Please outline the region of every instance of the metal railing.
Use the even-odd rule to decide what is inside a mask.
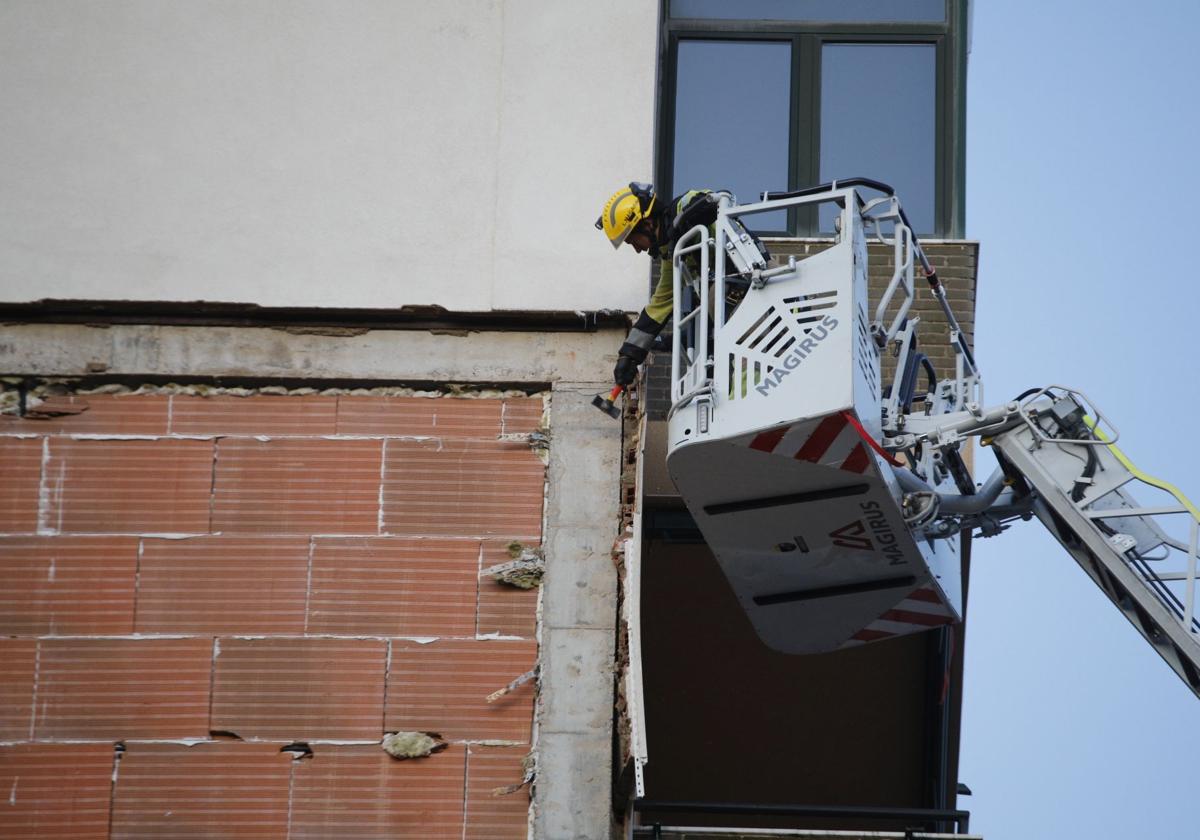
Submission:
[[[845,821],[856,829],[876,826],[882,822],[903,822],[906,828],[926,828],[937,832],[952,824],[957,834],[968,834],[970,813],[964,810],[854,806],[825,806],[801,804],[784,805],[774,804],[654,800],[636,799],[631,803],[635,814],[632,837],[654,837],[656,830],[661,832],[666,828],[661,824],[641,825],[641,815],[647,813],[658,815],[677,814],[797,818],[802,819],[828,819]],[[731,833],[738,829],[726,828]]]

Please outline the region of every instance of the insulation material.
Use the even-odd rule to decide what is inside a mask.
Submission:
[[[449,746],[435,733],[429,733],[409,731],[402,731],[385,735],[381,743],[382,749],[392,757],[401,760],[423,758],[442,750]]]

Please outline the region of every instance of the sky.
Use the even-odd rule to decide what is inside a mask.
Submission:
[[[1031,386],[1072,385],[1087,393],[1120,431],[1120,447],[1144,471],[1179,485],[1194,500],[1200,500],[1200,453],[1195,432],[1200,405],[1195,338],[1200,314],[1200,253],[1190,208],[1200,191],[1200,72],[1194,56],[1200,4],[1162,0],[1143,3],[986,1],[976,5],[968,78],[967,235],[981,242],[976,345],[990,405],[1013,397]],[[972,812],[971,830],[990,840],[1196,836],[1194,756],[1200,755],[1200,702],[1035,520],[1018,524],[998,538],[975,541],[970,589],[960,779],[974,791],[959,804]],[[978,459],[980,479],[994,464],[985,450]]]

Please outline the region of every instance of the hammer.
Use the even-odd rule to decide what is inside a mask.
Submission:
[[[592,404],[593,405],[614,419],[619,419],[621,415],[620,410],[614,406],[614,400],[621,394],[624,389],[624,385],[615,385],[607,396],[597,394],[593,399]]]

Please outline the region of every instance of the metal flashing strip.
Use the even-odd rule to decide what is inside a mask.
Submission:
[[[644,696],[640,614],[641,610],[641,551],[643,535],[642,489],[644,485],[644,471],[647,418],[643,413],[639,425],[636,485],[638,491],[635,500],[631,537],[624,541],[625,580],[624,585],[623,616],[627,632],[628,658],[626,677],[626,700],[630,731],[630,749],[634,770],[634,795],[638,798],[645,797],[645,783],[644,768],[648,760]]]
[[[667,840],[749,840],[756,838],[803,838],[807,840],[983,840],[982,835],[974,835],[909,831],[904,832],[882,831],[853,831],[822,829],[780,829],[704,827],[656,825],[640,827],[633,830],[632,837],[649,837]]]
[[[959,837],[969,832],[970,813],[964,810],[857,806],[833,806],[798,804],[789,805],[749,803],[670,801],[637,799],[632,803],[640,821],[634,827],[635,831],[645,831],[647,827],[640,822],[642,814],[687,814],[691,819],[700,814],[719,814],[724,816],[787,817],[850,820],[861,824],[877,820],[899,820],[932,827],[936,830],[946,823],[954,823]],[[847,836],[889,836],[866,829],[851,832]],[[708,832],[723,831],[735,837],[741,829],[731,828],[706,828]],[[911,829],[900,836],[913,836]],[[689,827],[688,832],[697,830]],[[665,830],[665,825],[657,830]]]
[[[148,324],[191,326],[269,327],[319,335],[371,330],[454,330],[592,332],[604,328],[628,329],[631,317],[622,310],[451,310],[439,305],[408,305],[392,308],[361,308],[264,306],[256,303],[216,301],[193,302],[62,299],[45,298],[37,301],[0,303],[0,318],[17,323]]]

